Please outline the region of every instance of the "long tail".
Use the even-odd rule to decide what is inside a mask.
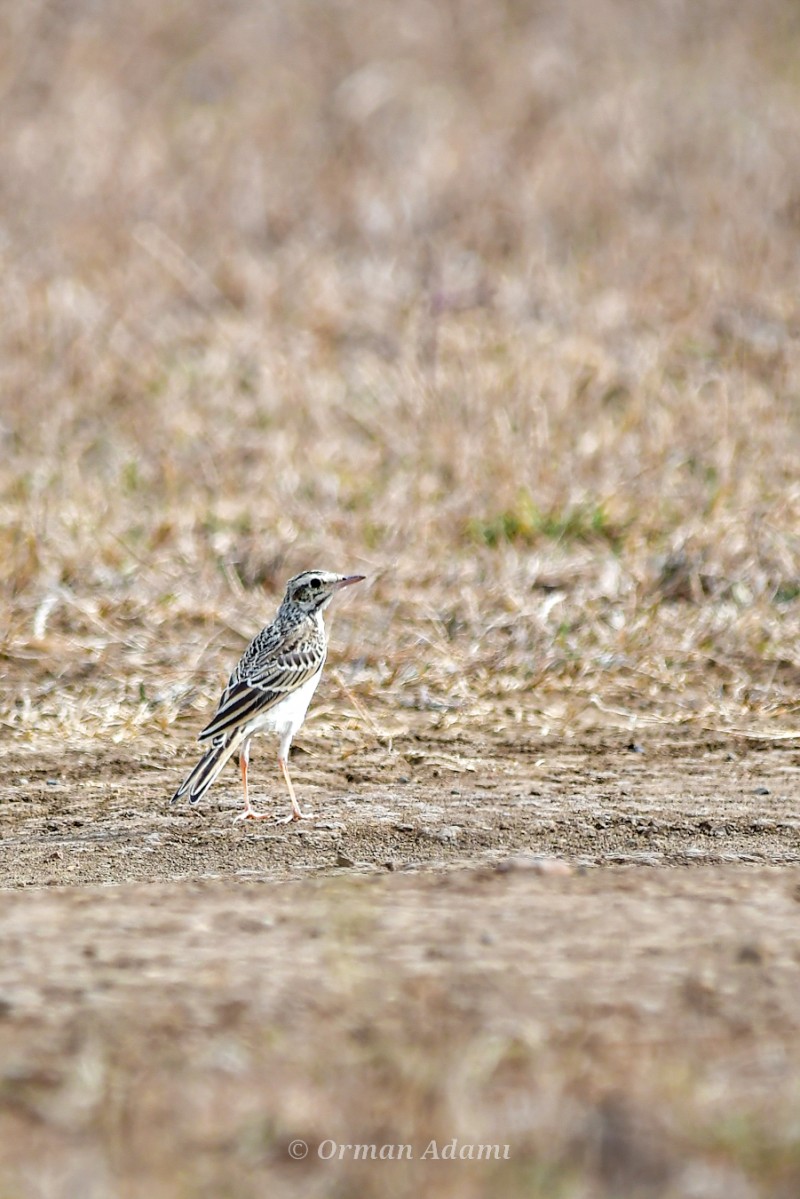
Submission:
[[[174,794],[170,803],[174,803],[188,794],[190,804],[196,804],[215,781],[232,755],[240,746],[243,738],[235,734],[227,739],[222,739],[212,744]]]

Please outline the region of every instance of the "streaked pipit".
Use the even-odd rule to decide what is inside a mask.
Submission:
[[[247,775],[251,737],[260,730],[268,730],[279,735],[279,765],[289,791],[292,810],[286,821],[303,819],[288,770],[288,755],[292,739],[303,723],[310,701],[320,680],[327,653],[327,636],[322,614],[336,591],[364,579],[361,575],[343,576],[320,570],[307,570],[290,580],[275,619],[254,638],[241,657],[221,698],[215,715],[197,739],[211,742],[207,751],[172,797],[172,803],[187,795],[191,804],[196,804],[214,782],[232,755],[238,751],[245,805],[235,820],[264,819],[268,815],[254,810],[249,800]]]

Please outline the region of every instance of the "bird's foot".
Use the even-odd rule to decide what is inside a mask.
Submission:
[[[249,806],[245,810],[237,814],[234,818],[233,823],[243,822],[249,820],[261,820],[270,818],[270,814],[258,812]]]
[[[276,817],[276,822],[280,824],[288,824],[295,821],[313,819],[313,814],[303,812],[298,808],[293,810],[289,815]]]

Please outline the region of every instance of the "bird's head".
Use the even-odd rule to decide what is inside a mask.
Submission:
[[[283,604],[296,604],[309,614],[321,611],[327,606],[336,591],[363,580],[365,576],[357,575],[344,576],[323,570],[307,570],[294,577],[288,583]]]

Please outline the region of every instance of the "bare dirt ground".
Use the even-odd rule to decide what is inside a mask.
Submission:
[[[795,1196],[800,1185],[796,1132],[800,1059],[800,878],[799,749],[796,742],[676,732],[630,741],[616,732],[581,739],[437,735],[434,730],[351,755],[344,775],[325,759],[336,747],[311,736],[296,760],[296,781],[313,819],[302,825],[231,826],[240,795],[232,769],[199,812],[169,806],[168,797],[195,750],[185,744],[168,770],[156,751],[5,748],[1,795],[0,1120],[3,1194],[95,1196],[409,1194],[434,1180],[442,1195],[564,1195]],[[497,1144],[504,1160],[441,1159],[455,1137],[455,1147]],[[403,1161],[357,1160],[354,1145],[410,1146]],[[271,764],[259,757],[252,772],[260,794]],[[276,783],[267,802],[283,813],[284,797]]]
[[[315,739],[310,753],[296,746],[293,774],[311,820],[295,824],[232,824],[241,802],[238,774],[232,766],[198,809],[169,805],[169,796],[197,753],[192,744],[181,750],[168,770],[152,745],[140,754],[128,748],[79,751],[18,747],[6,751],[0,815],[0,886],[114,883],[252,874],[280,880],[333,869],[406,870],[496,859],[523,852],[564,856],[577,865],[684,865],[698,862],[785,865],[800,862],[800,750],[795,742],[691,733],[631,740],[619,732],[589,739],[535,738],[527,731],[495,737],[477,730],[471,735],[423,733],[397,738],[390,749],[362,749],[341,772],[319,760],[337,755],[336,738]],[[263,810],[285,816],[289,805],[266,742],[254,763],[252,786]]]

